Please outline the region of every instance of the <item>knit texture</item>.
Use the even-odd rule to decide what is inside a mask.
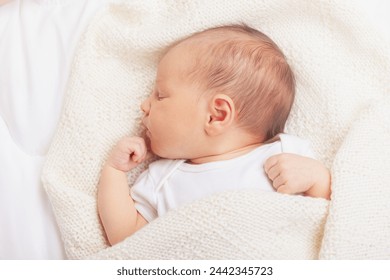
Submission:
[[[68,258],[161,259],[367,259],[390,258],[390,121],[390,65],[389,44],[368,23],[355,1],[303,0],[258,1],[216,0],[212,1],[135,0],[131,1],[115,1],[93,19],[80,42],[75,56],[60,123],[47,157],[42,177],[59,225]],[[163,48],[179,38],[213,26],[243,22],[268,34],[283,50],[296,75],[297,95],[287,126],[287,132],[310,140],[319,158],[332,171],[332,199],[330,203],[322,199],[257,192],[228,192],[195,202],[157,219],[135,234],[116,246],[109,249],[97,214],[96,189],[101,168],[112,146],[123,136],[137,134],[141,116],[140,103],[152,90],[158,60]],[[128,174],[130,186],[144,168],[145,164]]]

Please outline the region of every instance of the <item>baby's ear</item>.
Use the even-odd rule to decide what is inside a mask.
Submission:
[[[234,123],[236,111],[235,113],[235,106],[233,100],[228,96],[224,94],[216,94],[210,101],[209,103],[208,118],[206,122],[205,130],[208,135],[213,136],[220,135]]]

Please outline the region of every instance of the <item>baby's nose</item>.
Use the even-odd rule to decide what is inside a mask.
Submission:
[[[146,114],[148,114],[150,109],[150,98],[146,98],[148,99],[145,99],[141,105],[141,110]]]

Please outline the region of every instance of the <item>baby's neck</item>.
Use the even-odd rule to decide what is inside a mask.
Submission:
[[[262,143],[251,143],[244,146],[242,146],[238,148],[232,148],[232,149],[221,152],[217,152],[217,153],[192,159],[189,159],[187,162],[191,164],[201,164],[205,163],[218,161],[227,160],[241,156],[250,152],[256,148],[262,145]]]

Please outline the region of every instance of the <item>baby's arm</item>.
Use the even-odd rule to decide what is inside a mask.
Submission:
[[[331,189],[331,176],[329,170],[320,162],[311,158],[293,154],[283,153],[271,157],[267,160],[264,166],[265,171],[269,178],[272,180],[274,188],[281,193],[292,194],[303,193],[306,195],[313,197],[321,197],[326,199],[330,199]]]
[[[129,194],[129,190],[126,173],[135,167],[145,159],[147,151],[144,140],[139,137],[126,137],[121,140],[114,148],[111,153],[102,170],[98,186],[98,196],[97,198],[99,215],[109,242],[111,246],[123,240],[139,229],[148,222],[139,214],[134,205],[134,201]]]

